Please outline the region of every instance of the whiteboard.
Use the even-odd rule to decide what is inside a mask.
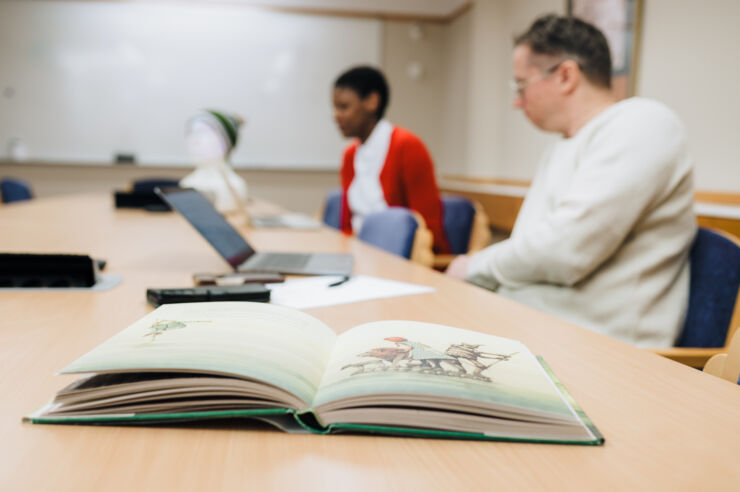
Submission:
[[[345,143],[334,124],[330,97],[333,81],[341,71],[355,64],[380,65],[382,26],[378,20],[287,13],[246,6],[202,4],[90,2],[23,2],[0,2],[0,156],[10,157],[19,141],[27,160],[90,163],[112,163],[116,153],[133,153],[138,163],[146,165],[189,165],[183,135],[185,121],[203,107],[236,112],[246,120],[231,162],[240,167],[337,168]]]

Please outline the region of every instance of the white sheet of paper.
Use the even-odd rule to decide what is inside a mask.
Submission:
[[[364,275],[355,275],[344,283],[334,287],[328,286],[341,280],[343,276],[322,276],[287,280],[283,283],[267,284],[267,288],[271,290],[271,303],[302,309],[357,302],[368,300],[432,292],[435,288]]]

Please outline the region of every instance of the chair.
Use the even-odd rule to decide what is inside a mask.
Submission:
[[[715,231],[700,227],[690,252],[690,286],[688,310],[683,328],[675,347],[667,349],[656,349],[654,352],[693,367],[703,367],[710,357],[721,352],[725,352],[734,332],[740,323],[740,304],[736,302],[740,285],[740,239],[725,232]]]
[[[132,191],[136,193],[153,193],[155,188],[159,187],[162,188],[179,186],[179,180],[168,178],[148,178],[146,179],[139,179],[134,181],[132,187]]]
[[[0,179],[0,197],[3,203],[8,203],[32,199],[33,197],[30,184],[23,180],[15,178],[8,177]]]
[[[716,354],[709,359],[704,367],[704,372],[717,376],[740,385],[740,333],[735,333],[728,347],[728,353]]]
[[[442,196],[443,216],[443,226],[446,238],[450,247],[450,253],[456,255],[467,253],[475,215],[475,208],[472,202],[464,197],[456,196]]]
[[[323,223],[336,229],[341,229],[341,210],[342,190],[338,188],[331,191],[327,194],[323,216]]]
[[[445,269],[456,255],[473,253],[482,249],[491,243],[491,235],[488,217],[481,206],[476,202],[460,196],[450,195],[443,195],[441,199],[443,208],[443,226],[446,238],[450,247],[450,255],[435,255],[434,260],[434,267],[438,269]]]
[[[415,262],[430,266],[433,260],[432,247],[432,236],[423,219],[419,214],[403,207],[389,207],[388,209],[370,214],[364,219],[362,227],[358,235],[359,239],[387,251]]]

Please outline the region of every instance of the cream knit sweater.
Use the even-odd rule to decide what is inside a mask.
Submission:
[[[545,155],[520,212],[510,239],[493,245],[471,257],[467,271],[468,280],[505,296],[592,330],[644,347],[665,347],[673,344],[683,323],[688,299],[689,275],[688,254],[696,229],[693,207],[693,187],[692,164],[687,152],[685,130],[675,114],[661,103],[645,99],[633,98],[612,105],[587,123],[574,137],[557,142]]]

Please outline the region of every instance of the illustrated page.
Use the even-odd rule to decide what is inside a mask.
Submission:
[[[330,362],[314,402],[314,407],[341,399],[363,395],[384,394],[436,395],[443,402],[445,397],[469,399],[528,409],[544,414],[569,419],[573,412],[531,352],[518,341],[435,324],[409,321],[382,321],[360,325],[342,334],[338,339]]]

